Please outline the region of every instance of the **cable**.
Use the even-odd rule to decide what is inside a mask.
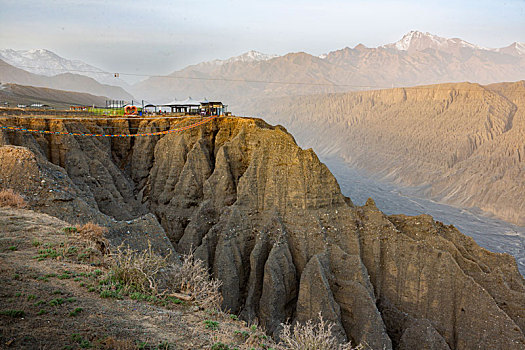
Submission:
[[[117,72],[113,73],[87,70],[61,69],[63,68],[52,69],[44,67],[39,67],[18,65],[18,67],[37,69],[53,71],[60,70],[67,72],[84,73],[92,73],[112,75],[116,74],[121,75],[133,76],[151,78],[180,79],[212,81],[237,82],[252,83],[278,84],[287,85],[325,86],[332,87],[350,87],[357,88],[380,89],[400,89],[423,90],[444,90],[448,91],[451,89],[442,89],[431,86],[426,87],[422,86],[406,87],[391,87],[375,85],[338,84],[334,83],[316,83],[304,82],[282,81],[259,80],[249,79],[237,79],[202,77],[175,76],[173,75],[152,75],[133,73],[125,73]],[[481,90],[467,89],[456,89],[463,91],[479,91]],[[10,66],[12,65],[0,63],[0,65],[6,66]],[[525,91],[525,90],[514,90],[517,91]]]

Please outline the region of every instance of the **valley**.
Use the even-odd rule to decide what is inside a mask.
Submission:
[[[525,81],[503,83],[484,86],[470,83],[445,84],[350,93],[302,96],[267,100],[251,104],[252,111],[273,123],[281,123],[292,132],[302,146],[312,147],[323,157],[338,156],[354,168],[362,169],[375,178],[414,188],[419,196],[465,208],[477,208],[510,222],[520,225],[525,224],[525,172],[523,154],[525,150]]]
[[[525,47],[522,41],[524,5],[514,1],[496,6],[476,2],[481,11],[466,10],[464,2],[441,2],[426,13],[422,2],[290,2],[238,2],[197,4],[135,1],[124,6],[120,3],[34,2],[29,8],[7,3],[0,15],[0,35],[8,46],[0,50],[0,348],[12,349],[187,350],[459,350],[482,349],[521,350],[525,347]],[[440,35],[410,29],[435,22]],[[491,18],[502,11],[507,17],[496,26]],[[460,21],[466,30],[455,32]]]
[[[525,227],[512,224],[487,215],[484,212],[455,207],[419,197],[418,192],[405,187],[379,181],[364,172],[350,167],[340,158],[320,158],[328,167],[340,184],[342,193],[351,198],[356,205],[363,205],[370,196],[375,200],[377,207],[387,215],[399,214],[414,215],[429,214],[437,220],[449,225],[453,225],[463,233],[473,238],[480,246],[492,251],[509,254],[515,257],[521,274],[525,276]]]

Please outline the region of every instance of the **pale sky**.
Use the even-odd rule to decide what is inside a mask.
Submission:
[[[25,49],[46,48],[68,59],[79,59],[108,71],[135,72],[141,74],[168,74],[187,65],[218,58],[223,59],[253,50],[274,54],[302,51],[317,55],[360,43],[373,47],[396,41],[412,29],[447,37],[457,37],[484,47],[504,47],[515,41],[525,42],[525,0],[490,1],[486,0],[393,1],[291,0],[231,0],[227,1],[209,0],[176,1],[158,0],[153,1],[93,0],[0,0],[0,48]]]

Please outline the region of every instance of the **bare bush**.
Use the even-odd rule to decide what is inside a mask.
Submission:
[[[103,235],[108,232],[107,228],[98,225],[91,222],[89,222],[81,226],[79,224],[75,227],[80,237],[88,241],[93,243],[98,250],[103,254],[109,253],[109,244],[107,240]]]
[[[292,325],[288,324],[282,324],[283,329],[279,336],[281,340],[279,344],[278,348],[284,350],[359,350],[363,348],[360,346],[353,348],[349,342],[345,344],[340,344],[336,338],[332,333],[333,323],[328,321],[325,321],[319,312],[319,319],[314,323],[310,319],[304,324],[297,323],[292,329]]]
[[[113,262],[110,271],[112,278],[119,282],[129,291],[135,291],[147,294],[158,295],[158,276],[162,269],[168,266],[167,258],[155,254],[152,250],[151,244],[148,242],[148,249],[141,252],[133,250],[129,247],[125,248],[122,246],[118,247],[116,252],[111,255]]]
[[[20,195],[11,189],[4,189],[0,191],[0,207],[20,208],[24,208],[28,205],[27,204],[21,195]]]
[[[205,308],[212,309],[219,309],[222,302],[222,297],[220,290],[222,282],[216,279],[211,278],[207,268],[201,260],[195,258],[192,252],[183,256],[181,265],[174,268],[173,275],[170,280],[170,286],[174,291],[190,295],[195,302]]]
[[[148,244],[149,248],[141,252],[120,246],[115,253],[111,253],[112,263],[110,269],[111,278],[120,283],[128,291],[134,291],[161,297],[168,296],[179,298],[188,297],[184,300],[192,301],[204,308],[212,310],[218,310],[222,301],[222,296],[219,289],[222,284],[219,280],[211,278],[207,269],[202,261],[194,258],[193,253],[183,256],[181,264],[171,264],[168,257],[163,257],[153,252],[150,242]]]

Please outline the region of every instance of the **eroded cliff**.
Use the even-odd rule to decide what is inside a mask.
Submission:
[[[3,133],[0,150],[0,187],[10,187],[22,193],[35,208],[72,221],[96,220],[109,226],[117,225],[114,220],[131,220],[147,213],[153,213],[178,252],[194,249],[196,256],[205,261],[215,276],[223,281],[224,307],[246,319],[259,322],[272,334],[278,336],[281,321],[313,319],[321,311],[324,317],[334,322],[339,339],[368,344],[372,349],[411,349],[416,344],[423,349],[469,349],[473,348],[520,349],[525,346],[525,283],[512,257],[487,251],[452,227],[436,222],[430,217],[384,216],[370,199],[364,207],[356,207],[341,194],[337,181],[312,150],[301,150],[283,127],[273,127],[258,119],[222,118],[201,127],[180,134],[132,139],[102,139],[66,136],[36,137],[27,134]],[[74,130],[118,130],[122,132],[141,132],[166,130],[186,121],[160,119],[137,122],[76,123],[42,122],[41,127]]]
[[[461,207],[476,207],[505,220],[520,225],[525,225],[525,81],[502,83],[484,86],[471,83],[440,84],[406,88],[400,88],[372,91],[283,98],[248,104],[245,109],[256,115],[260,115],[271,122],[284,124],[296,137],[300,144],[307,145],[323,156],[338,155],[350,165],[364,170],[378,178],[416,188],[418,194]]]

